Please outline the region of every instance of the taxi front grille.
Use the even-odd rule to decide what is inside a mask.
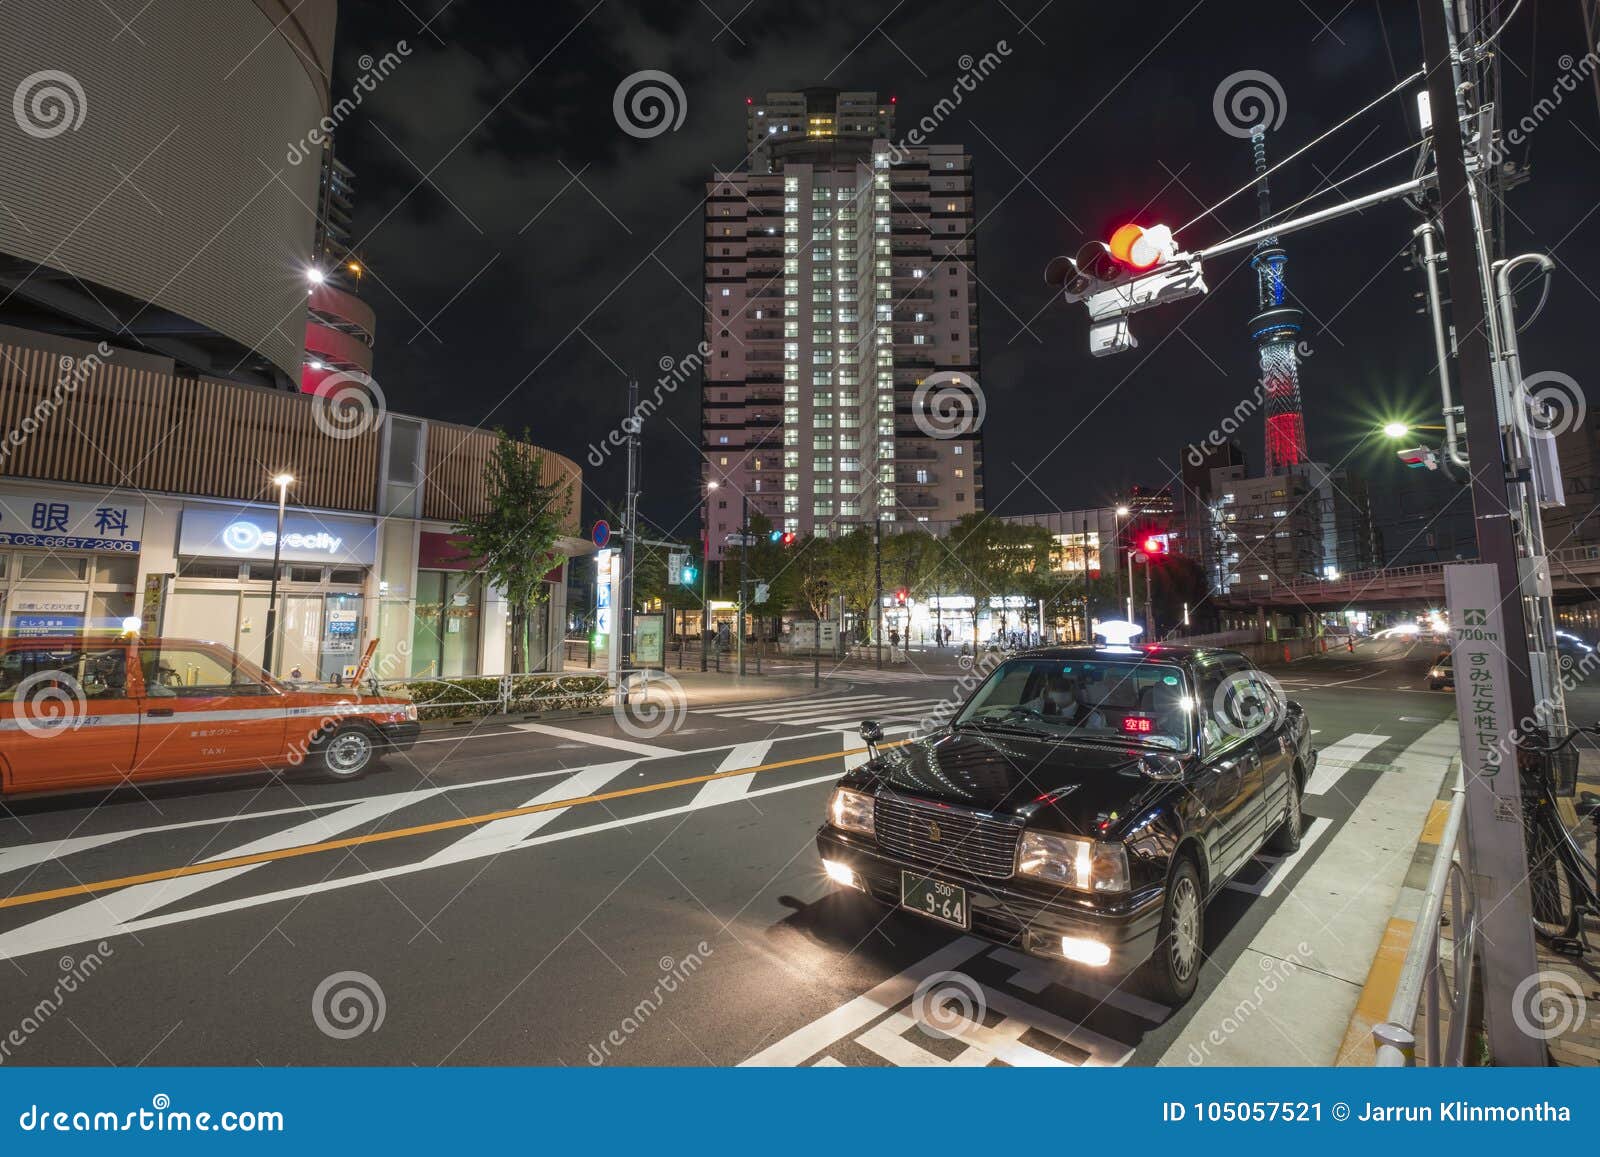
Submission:
[[[1021,824],[963,809],[920,802],[893,795],[878,795],[875,804],[875,832],[880,846],[907,859],[938,869],[992,879],[1005,879],[1013,875]]]

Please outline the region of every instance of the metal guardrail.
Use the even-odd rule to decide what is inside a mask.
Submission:
[[[1241,584],[1227,591],[1230,597],[1240,597],[1282,591],[1325,591],[1331,588],[1354,586],[1363,588],[1394,579],[1423,578],[1442,575],[1444,563],[1425,563],[1405,566],[1342,573],[1334,577],[1301,579],[1286,583],[1263,583]]]
[[[1424,1023],[1426,1047],[1422,1064],[1428,1067],[1460,1067],[1465,1063],[1469,1001],[1473,982],[1478,916],[1466,846],[1461,839],[1465,810],[1465,790],[1458,780],[1415,928],[1386,1021],[1373,1027],[1377,1067],[1409,1067],[1418,1064],[1416,1031],[1419,1015]],[[1450,892],[1449,974],[1442,968],[1442,934],[1446,890]]]
[[[603,672],[534,672],[493,676],[394,678],[374,681],[377,688],[405,689],[409,693],[417,687],[435,687],[448,689],[448,695],[430,699],[411,694],[421,716],[460,714],[510,714],[536,704],[541,711],[591,705],[596,695],[595,681]],[[492,685],[493,694],[483,694],[485,684]]]

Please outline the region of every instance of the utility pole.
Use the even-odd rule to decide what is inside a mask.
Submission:
[[[703,535],[702,566],[700,575],[701,583],[702,616],[700,670],[705,673],[708,663],[708,645],[710,629],[710,615],[708,597],[708,573],[710,565],[709,550],[709,518]]]
[[[876,652],[876,666],[880,671],[883,666],[882,625],[883,621],[882,606],[882,521],[881,517],[875,519],[874,540],[874,563],[875,571],[874,609],[875,619],[874,636]]]
[[[1145,579],[1145,638],[1147,642],[1156,642],[1155,621],[1153,617],[1153,606],[1151,576],[1151,557],[1149,553],[1144,553]]]
[[[751,544],[747,493],[741,492],[741,520],[740,579],[738,595],[737,634],[737,674],[742,677],[746,674],[745,635],[746,625],[746,603],[748,591],[748,557]]]
[[[1446,265],[1456,330],[1460,394],[1469,441],[1470,485],[1479,557],[1496,572],[1503,628],[1499,641],[1507,666],[1506,690],[1508,738],[1514,738],[1522,720],[1535,720],[1526,598],[1517,548],[1527,507],[1509,473],[1505,441],[1509,416],[1497,395],[1493,344],[1495,319],[1487,313],[1494,289],[1489,275],[1490,239],[1474,177],[1468,173],[1460,125],[1467,110],[1455,30],[1457,11],[1453,0],[1423,3],[1422,30],[1446,254],[1457,255]],[[1482,932],[1484,1010],[1494,1062],[1501,1065],[1544,1065],[1544,1043],[1519,1030],[1514,1019],[1515,986],[1537,973],[1515,750],[1511,751],[1500,774],[1487,767],[1466,767],[1467,837]],[[1482,132],[1492,131],[1490,122],[1481,119]]]
[[[617,655],[614,667],[625,670],[631,661],[633,640],[633,572],[637,531],[637,508],[639,473],[639,456],[638,381],[630,378],[627,389],[627,411],[622,426],[627,437],[626,456],[626,490],[623,517],[623,537],[620,560],[620,575],[618,605],[615,609],[617,617]],[[627,702],[626,683],[624,679],[621,689],[622,701]]]

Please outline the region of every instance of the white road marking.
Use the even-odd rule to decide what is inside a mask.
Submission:
[[[252,865],[198,876],[129,887],[97,898],[64,912],[0,933],[0,961],[88,941],[129,934],[426,871],[447,865],[422,861],[317,882],[148,917],[140,914],[183,897],[158,897],[146,903],[147,890],[187,883],[209,886],[264,865]],[[515,851],[702,810],[701,806],[691,803],[647,813],[531,837],[506,850],[495,843],[457,856],[452,863]],[[753,798],[834,782],[838,777],[837,770],[824,775],[747,792]]]
[[[1083,975],[1068,972],[1064,966],[1038,957],[1028,956],[1009,948],[999,947],[990,952],[990,958],[1016,968],[1016,973],[1007,980],[1012,986],[1036,993],[1051,984],[1072,990],[1105,1004],[1113,1006],[1154,1023],[1162,1023],[1172,1011],[1169,1007],[1126,990],[1126,986],[1112,986]]]
[[[145,914],[176,903],[265,865],[252,864],[218,871],[133,885],[97,897],[0,934],[0,959],[7,959],[61,946],[111,937],[149,925]],[[355,829],[369,826],[390,813],[443,792],[441,787],[368,799],[207,857],[205,862],[276,851],[335,838]]]
[[[1021,1043],[1021,1037],[1031,1030],[1043,1031],[1086,1055],[1084,1066],[1121,1065],[1132,1055],[1133,1048],[967,976],[960,987],[969,998],[976,991],[988,1012],[1001,1014],[999,1022],[992,1026],[962,1015],[959,1024],[942,1025],[940,1035],[953,1037],[965,1046],[955,1058],[947,1060],[909,1039],[913,1028],[932,1033],[917,1015],[930,1010],[909,1006],[922,983],[939,973],[952,971],[991,946],[970,936],[963,936],[743,1061],[742,1066],[799,1066],[818,1053],[826,1054],[815,1064],[839,1063],[826,1050],[850,1040],[894,1065],[967,1067],[984,1066],[997,1059],[1013,1065],[1072,1067],[1076,1062]],[[943,1010],[954,1017],[951,1006]]]
[[[519,844],[570,809],[560,808],[490,821],[469,830],[467,834],[422,861],[425,866],[447,864],[505,851]],[[585,797],[594,793],[637,764],[636,759],[583,767],[519,806],[526,807]]]
[[[1318,750],[1316,769],[1302,791],[1305,796],[1324,795],[1333,790],[1346,773],[1367,754],[1389,740],[1389,735],[1361,733],[1351,733],[1332,745]]]
[[[954,969],[989,946],[971,936],[962,936],[899,973],[765,1048],[741,1063],[741,1067],[792,1067],[802,1064],[810,1057],[822,1052],[837,1041],[863,1029],[874,1021],[910,999],[920,982],[937,973]]]
[[[736,775],[704,783],[695,797],[693,807],[711,806],[747,798],[755,775]],[[717,772],[727,772],[762,764],[773,744],[773,740],[761,740],[740,744],[731,749],[718,766]]]
[[[1321,817],[1312,817],[1305,826],[1300,847],[1294,852],[1286,856],[1259,854],[1253,859],[1266,868],[1262,877],[1253,884],[1246,884],[1236,880],[1230,881],[1226,888],[1232,890],[1263,897],[1272,895],[1286,877],[1291,874],[1294,868],[1307,854],[1331,830],[1332,822]]]
[[[615,749],[653,758],[685,754],[677,750],[627,739],[589,733],[537,723],[518,723],[510,725],[516,730],[553,736],[568,741]]]

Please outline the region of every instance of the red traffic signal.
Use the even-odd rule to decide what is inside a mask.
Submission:
[[[1130,223],[1120,227],[1113,233],[1108,246],[1111,258],[1132,269],[1141,271],[1151,269],[1171,259],[1177,250],[1170,228],[1161,225],[1145,228]]]
[[[785,532],[781,535],[780,542],[782,546],[789,546],[794,544],[797,537],[794,532]]]
[[[898,588],[895,593],[895,600],[897,605],[904,606],[908,603],[909,593],[908,588]]]
[[[1157,556],[1166,554],[1168,550],[1167,542],[1163,536],[1153,535],[1147,535],[1141,541],[1140,549],[1147,555]]]

